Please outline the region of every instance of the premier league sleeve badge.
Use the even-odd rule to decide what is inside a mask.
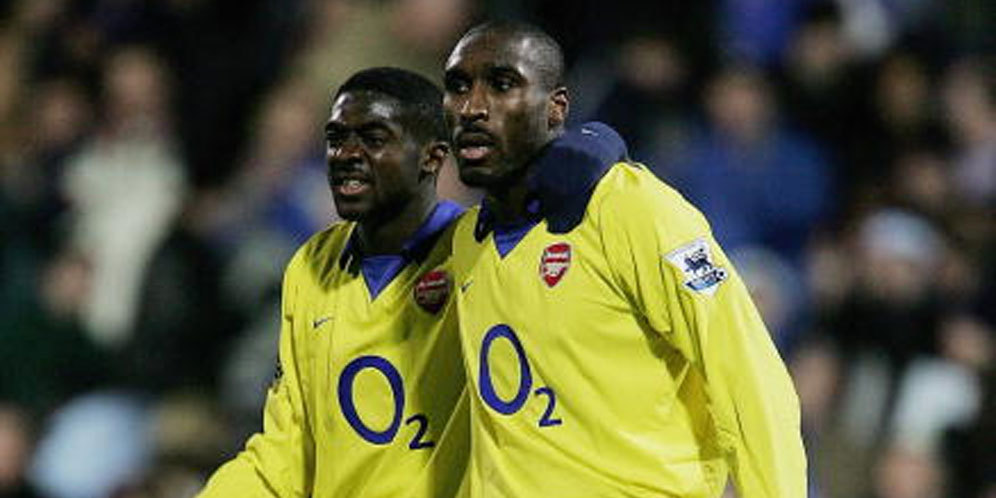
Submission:
[[[718,287],[728,276],[727,270],[714,264],[708,243],[700,238],[682,246],[667,254],[665,258],[673,265],[680,270],[684,278],[684,286],[692,291],[711,296],[715,293]]]

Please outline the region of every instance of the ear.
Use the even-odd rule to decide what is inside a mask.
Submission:
[[[549,98],[548,115],[548,127],[551,129],[558,129],[564,126],[567,120],[569,109],[569,95],[566,87],[559,87],[552,91]]]
[[[428,177],[436,177],[443,166],[450,151],[450,147],[448,143],[441,141],[433,140],[424,146],[422,156],[420,162],[420,178]]]

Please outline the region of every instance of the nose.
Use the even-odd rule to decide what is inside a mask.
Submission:
[[[356,133],[351,133],[343,139],[341,143],[334,145],[329,145],[327,152],[327,159],[331,162],[356,162],[360,161],[363,153],[362,146]]]
[[[487,120],[489,111],[489,104],[486,92],[482,89],[482,85],[473,85],[467,94],[460,108],[460,117],[462,122],[471,122],[481,120]]]

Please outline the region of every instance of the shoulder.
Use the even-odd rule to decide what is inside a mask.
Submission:
[[[679,241],[704,235],[711,230],[703,214],[677,190],[660,179],[641,163],[619,162],[612,167],[598,184],[589,207],[589,216],[604,228],[610,226],[647,234],[655,233],[658,237],[663,236]]]
[[[338,260],[347,244],[355,224],[352,222],[340,221],[313,235],[297,249],[287,266],[286,273],[286,278],[302,278],[306,275],[311,275],[317,280],[321,280],[323,275],[338,268]]]
[[[529,180],[530,188],[540,202],[540,211],[548,224],[548,229],[553,233],[565,233],[571,231],[581,222],[594,188],[614,163],[624,160],[628,155],[626,144],[616,131],[603,123],[589,122],[575,129],[569,130],[549,144],[533,165]]]

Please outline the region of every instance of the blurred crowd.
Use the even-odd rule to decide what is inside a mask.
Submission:
[[[987,0],[720,0],[698,2],[460,0],[0,0],[0,497],[101,498],[185,498],[260,425],[260,409],[276,363],[280,275],[293,250],[311,234],[335,220],[324,172],[321,126],[329,108],[329,92],[357,69],[378,65],[406,66],[439,81],[445,55],[463,30],[484,18],[515,18],[540,24],[563,43],[568,60],[572,120],[609,122],[628,140],[633,159],[646,164],[702,209],[750,288],[800,392],[813,498],[996,498],[996,4]],[[439,181],[441,195],[469,206],[479,195],[460,186],[451,165]]]

